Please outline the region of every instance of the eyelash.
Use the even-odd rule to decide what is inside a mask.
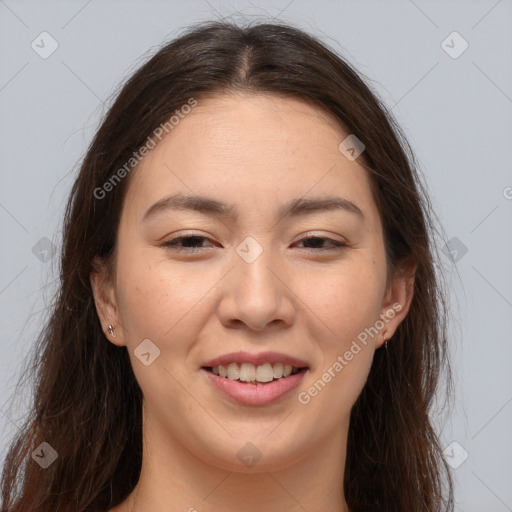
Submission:
[[[208,238],[200,235],[190,235],[186,236],[181,236],[167,241],[162,244],[162,246],[171,250],[178,251],[196,252],[200,250],[200,247],[186,247],[177,245],[177,242],[193,239],[197,239],[208,240]],[[318,251],[336,251],[348,246],[348,244],[327,237],[313,236],[309,236],[298,241],[301,242],[308,240],[319,240],[331,242],[332,247],[328,248],[309,248],[309,250]]]

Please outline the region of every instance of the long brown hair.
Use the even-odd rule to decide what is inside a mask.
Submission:
[[[353,68],[317,39],[289,25],[260,23],[243,27],[223,22],[200,23],[163,47],[129,78],[105,116],[89,148],[73,186],[65,212],[59,286],[48,323],[40,333],[33,355],[35,397],[21,434],[14,439],[4,465],[2,481],[2,512],[106,510],[124,500],[138,481],[142,458],[142,397],[125,347],[119,348],[106,340],[96,312],[89,278],[95,256],[112,263],[120,214],[129,176],[116,182],[106,194],[94,194],[126,163],[160,124],[164,123],[191,98],[234,91],[281,94],[306,101],[332,113],[346,132],[357,136],[366,147],[358,161],[367,168],[383,224],[389,277],[415,265],[414,297],[409,311],[385,349],[376,350],[368,380],[351,413],[344,486],[346,501],[351,511],[425,511],[436,512],[453,510],[452,480],[430,417],[441,374],[450,383],[446,333],[447,313],[434,240],[434,215],[411,148],[390,112]],[[57,460],[44,470],[30,456],[44,440],[59,454]],[[449,385],[443,396],[451,395]]]

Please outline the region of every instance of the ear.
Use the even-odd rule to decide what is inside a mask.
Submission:
[[[399,325],[405,318],[408,314],[414,293],[414,289],[416,266],[409,266],[402,270],[394,277],[388,283],[381,311],[381,318],[385,324],[376,340],[376,348],[381,347],[384,343],[392,337]]]
[[[124,335],[116,299],[114,286],[111,273],[106,262],[97,256],[93,262],[93,269],[90,274],[90,281],[92,289],[97,313],[105,335],[110,342],[118,346],[125,346]],[[111,325],[114,329],[113,334],[109,332],[108,327]]]

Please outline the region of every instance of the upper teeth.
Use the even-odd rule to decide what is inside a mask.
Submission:
[[[226,377],[231,380],[240,380],[246,382],[269,382],[276,378],[287,377],[293,372],[295,374],[298,368],[280,363],[266,363],[262,365],[256,366],[250,363],[245,363],[239,364],[235,363],[231,363],[226,366],[220,365],[212,368],[213,373],[222,377]]]

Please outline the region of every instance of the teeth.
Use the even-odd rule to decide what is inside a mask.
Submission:
[[[242,381],[247,382],[256,380],[256,373],[257,373],[254,365],[246,363],[242,363],[240,366],[239,379]],[[258,371],[259,369],[261,367],[258,367]]]
[[[273,365],[273,377],[276,378],[281,378],[283,375],[283,364],[281,363],[277,363]]]
[[[243,382],[255,382],[266,383],[279,378],[287,377],[292,374],[298,373],[298,368],[280,363],[266,363],[262,365],[256,366],[250,363],[245,363],[239,364],[235,363],[231,363],[226,366],[221,365],[212,368],[212,373],[231,380],[239,380]]]
[[[274,377],[272,365],[270,363],[266,363],[266,364],[258,366],[256,370],[256,380],[259,382],[268,382],[272,381]]]
[[[231,380],[235,380],[239,379],[239,368],[238,364],[234,363],[230,363],[227,367],[227,377]]]

